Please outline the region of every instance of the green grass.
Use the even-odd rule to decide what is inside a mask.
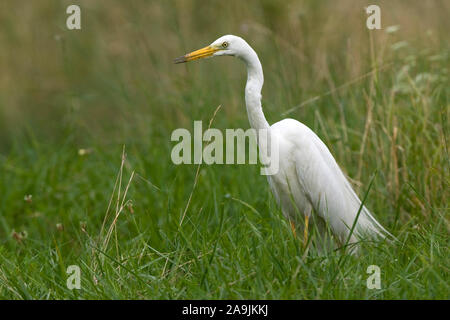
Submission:
[[[109,2],[81,2],[84,28],[79,33],[65,30],[65,2],[43,1],[32,5],[10,1],[0,5],[1,48],[0,74],[0,297],[12,299],[222,299],[449,299],[449,112],[449,73],[448,3],[442,0],[410,8],[409,2],[381,2],[383,30],[370,32],[365,27],[364,5],[353,1],[291,2],[283,7],[269,0],[259,3],[219,2],[207,7],[201,1]],[[184,65],[172,65],[172,58],[209,43],[224,33],[242,34],[259,53],[264,69],[263,107],[270,124],[288,116],[300,120],[316,132],[328,146],[362,198],[374,176],[366,205],[399,242],[365,244],[359,257],[337,251],[323,254],[304,249],[301,239],[294,238],[269,189],[257,165],[201,165],[195,190],[196,165],[174,165],[170,159],[172,130],[182,127],[192,130],[194,120],[202,120],[205,129],[217,106],[222,105],[211,125],[216,128],[249,128],[243,97],[245,74],[243,64],[228,57]],[[381,270],[381,290],[368,290],[366,284],[368,265],[378,265]],[[81,267],[81,290],[68,290],[66,284],[68,265]],[[31,30],[17,23],[18,15],[36,27]],[[400,25],[398,32],[386,33],[388,25]],[[301,104],[286,116],[281,114]]]

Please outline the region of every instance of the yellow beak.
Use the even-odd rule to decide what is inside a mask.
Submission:
[[[208,46],[201,49],[192,52],[178,58],[174,59],[174,63],[182,63],[191,61],[195,60],[212,56],[213,54],[219,50],[210,46]]]

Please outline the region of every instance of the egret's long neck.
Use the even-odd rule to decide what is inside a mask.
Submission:
[[[245,91],[245,99],[248,116],[251,127],[257,130],[262,129],[269,129],[270,127],[264,115],[261,104],[261,91],[264,81],[262,66],[255,51],[248,45],[248,51],[240,58],[246,63],[248,75]]]

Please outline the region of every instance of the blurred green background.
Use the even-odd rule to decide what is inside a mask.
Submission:
[[[281,4],[267,0],[259,2],[211,1],[207,4],[201,1],[79,1],[82,11],[82,31],[67,31],[65,10],[71,1],[41,1],[31,4],[26,1],[1,1],[0,105],[1,149],[5,152],[17,136],[29,129],[39,140],[59,139],[66,128],[72,125],[79,143],[99,142],[108,143],[147,138],[150,130],[166,134],[174,128],[189,125],[220,103],[225,106],[219,119],[230,126],[247,126],[242,97],[245,69],[236,61],[219,59],[194,65],[178,66],[172,63],[173,58],[209,43],[224,34],[236,34],[246,38],[259,54],[265,71],[264,106],[270,123],[280,119],[280,113],[309,98],[354,79],[371,70],[373,66],[391,62],[397,53],[390,50],[390,45],[403,40],[419,49],[438,52],[448,47],[448,1],[415,2],[413,6],[407,1],[381,1],[383,30],[370,32],[365,26],[367,16],[364,9],[371,1],[304,1],[285,1]],[[292,115],[299,119],[311,119],[312,109],[303,109]],[[327,115],[339,114],[339,107],[331,99],[326,108]],[[385,31],[390,25],[399,25],[399,31],[389,36]],[[360,119],[365,119],[362,101],[357,111]],[[397,64],[388,71],[392,77],[402,65]],[[359,94],[358,87],[345,90]],[[429,62],[429,68],[439,65]],[[371,57],[371,38],[374,44]]]
[[[91,244],[104,239],[99,232],[112,192],[117,214],[124,188],[132,171],[136,172],[126,197],[128,208],[118,219],[114,243],[104,249],[117,259],[103,275],[111,280],[100,294],[90,277],[80,297],[294,298],[370,298],[373,294],[359,286],[351,292],[335,284],[324,292],[320,282],[333,283],[326,275],[296,270],[300,254],[257,166],[203,166],[187,212],[188,217],[182,237],[178,225],[192,190],[196,169],[194,165],[175,166],[170,159],[172,130],[183,127],[192,130],[194,120],[202,120],[205,128],[217,106],[222,105],[212,126],[220,129],[249,127],[243,97],[246,74],[242,63],[228,57],[181,65],[173,65],[173,58],[207,45],[225,33],[244,37],[259,55],[264,69],[263,107],[270,124],[289,116],[306,124],[324,140],[360,195],[364,194],[371,176],[378,171],[367,203],[381,223],[411,246],[398,249],[400,270],[389,273],[397,287],[380,295],[386,298],[448,297],[448,232],[449,164],[448,160],[449,70],[450,1],[376,1],[381,8],[382,30],[367,30],[365,7],[375,1],[196,1],[101,1],[7,0],[0,2],[0,257],[0,294],[5,297],[26,298],[75,297],[60,285],[65,277],[63,266],[81,260],[88,273],[97,274]],[[116,266],[144,252],[135,262],[136,274],[156,275],[158,284],[130,286],[127,271]],[[66,29],[66,7],[71,4],[81,5],[81,30]],[[124,144],[126,148],[121,194],[113,190]],[[429,288],[394,281],[400,274],[432,283]],[[294,281],[299,287],[286,287],[284,280],[303,276],[311,280]],[[426,248],[436,242],[441,251],[423,253],[417,248]],[[180,275],[180,267],[193,259],[195,267]],[[393,257],[385,254],[378,263],[388,268]],[[249,252],[233,245],[249,243]],[[336,268],[331,262],[322,272]],[[228,282],[237,286],[223,288]]]

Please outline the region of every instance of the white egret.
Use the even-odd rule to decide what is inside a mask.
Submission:
[[[365,206],[361,206],[361,202],[346,178],[327,147],[315,133],[305,125],[294,119],[284,119],[270,126],[265,118],[261,104],[261,90],[264,82],[263,71],[260,61],[256,53],[244,39],[233,35],[225,35],[204,48],[198,50],[175,59],[174,63],[181,63],[209,57],[222,56],[234,56],[245,62],[247,69],[247,81],[245,89],[245,102],[249,120],[251,127],[257,130],[265,129],[273,140],[278,144],[279,158],[279,172],[273,175],[267,175],[270,187],[284,215],[290,221],[295,235],[295,226],[292,221],[298,221],[299,211],[305,218],[304,237],[307,241],[309,219],[312,214],[320,232],[325,233],[324,224],[328,225],[339,244],[355,244],[365,236],[383,238],[390,234],[380,225]],[[258,139],[259,149],[268,147]]]

